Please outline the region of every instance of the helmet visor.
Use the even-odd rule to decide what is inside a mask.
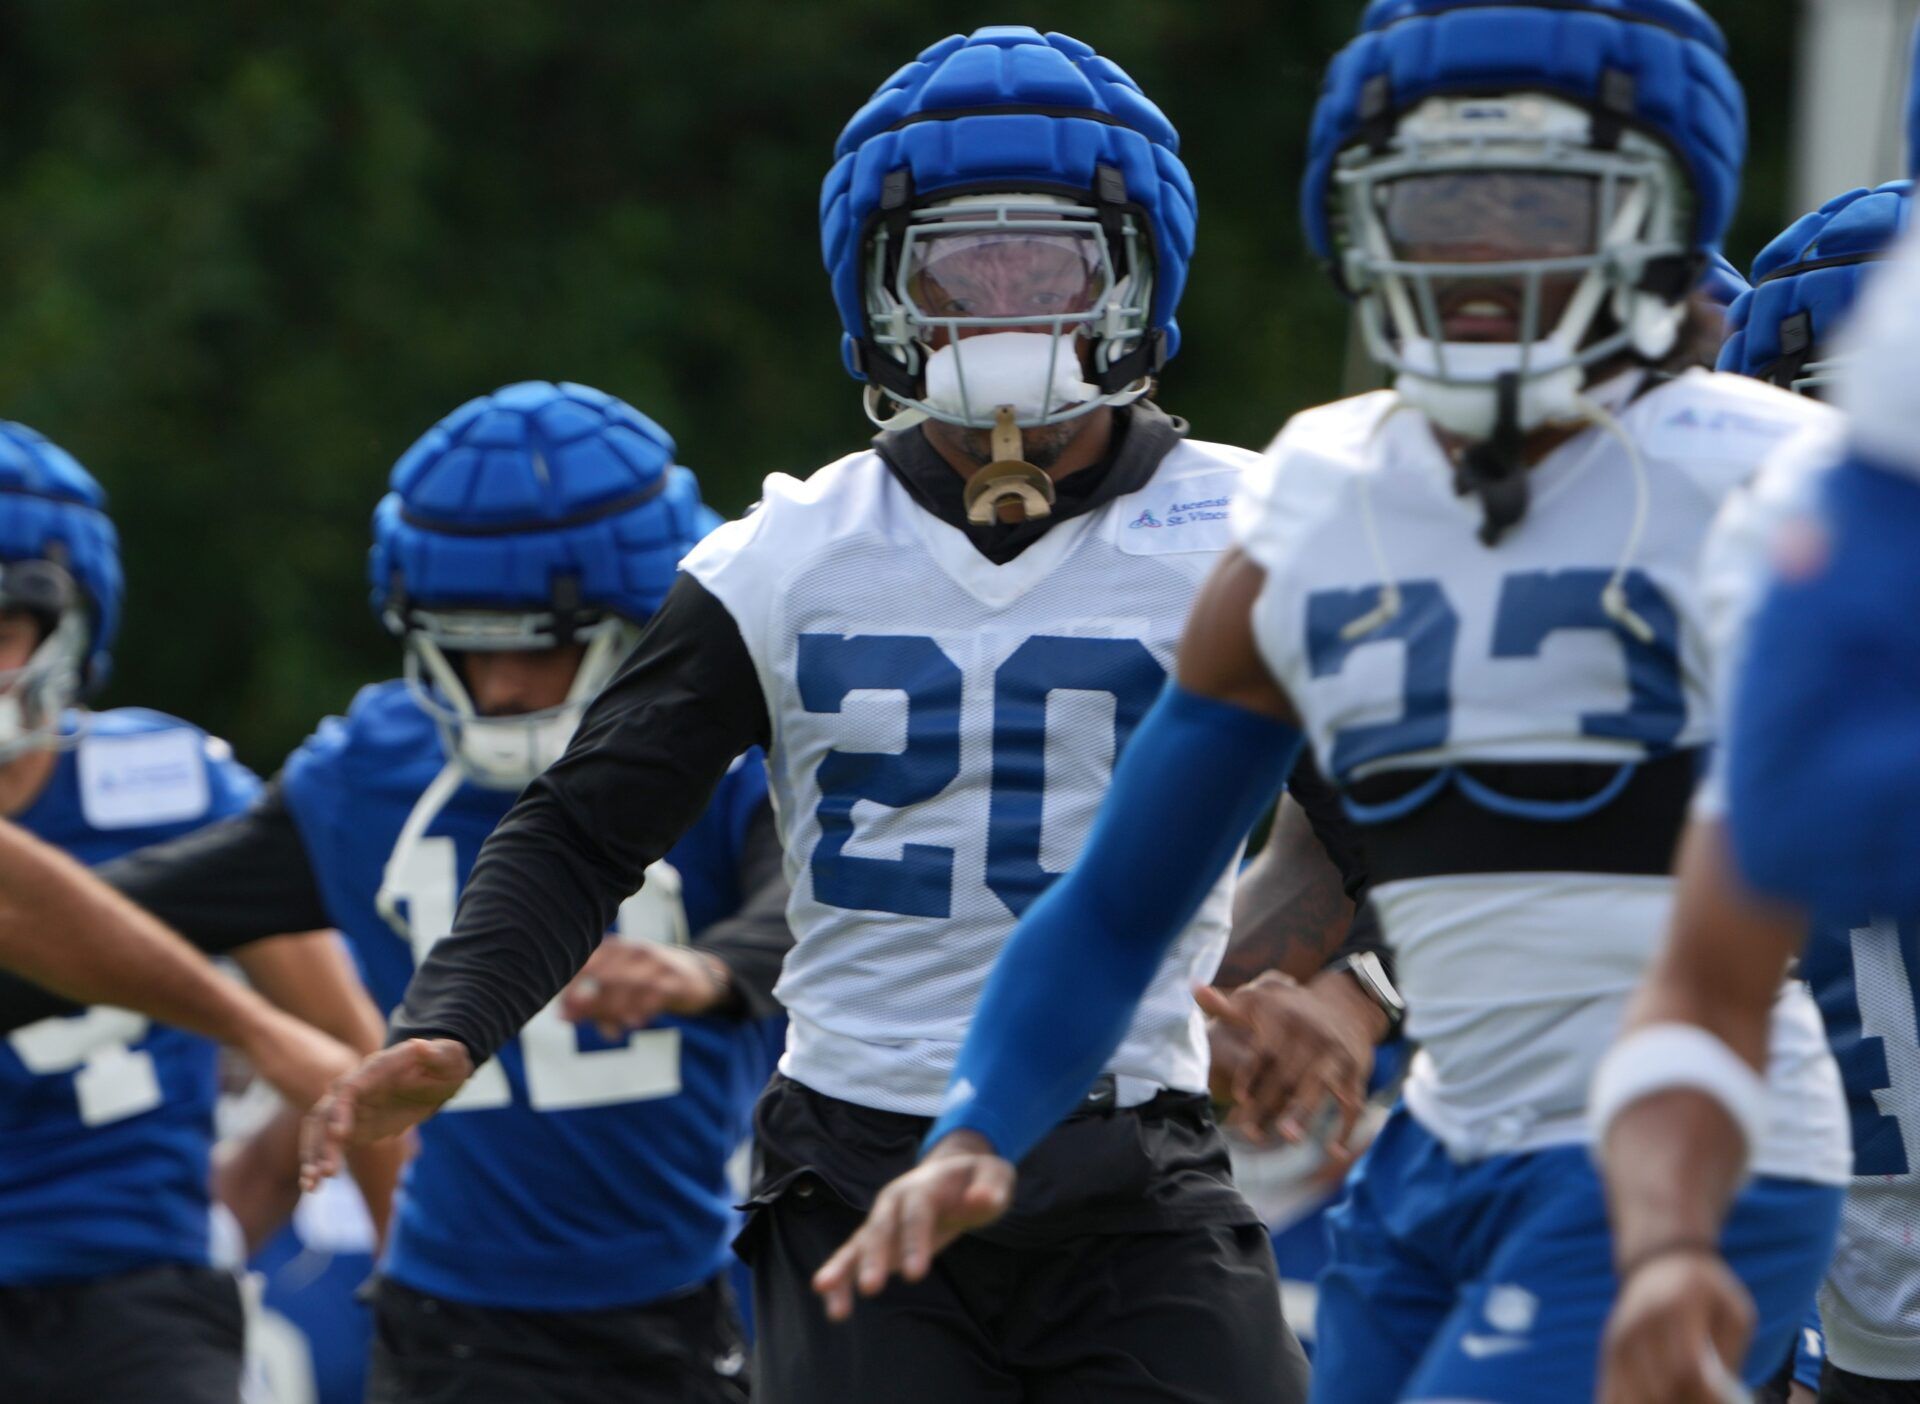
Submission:
[[[1055,318],[1091,315],[1102,304],[1109,286],[1097,229],[1063,224],[1058,231],[957,229],[944,232],[937,223],[917,229],[906,252],[904,287],[910,304],[922,319],[945,321],[983,318],[1051,323]]]
[[[1601,240],[1600,181],[1589,175],[1531,171],[1467,170],[1403,176],[1384,184],[1378,196],[1386,237],[1395,258],[1411,262],[1472,263],[1571,258],[1594,255]]]

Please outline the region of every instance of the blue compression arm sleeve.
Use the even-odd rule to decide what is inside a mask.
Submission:
[[[1027,910],[995,966],[958,1061],[943,1109],[926,1145],[962,1127],[983,1134],[1001,1155],[1016,1162],[1078,1103],[1116,1049],[1159,965],[1287,779],[1303,739],[1297,728],[1185,691],[1175,682],[1170,684],[1125,747],[1101,812],[1075,866]]]
[[[1735,697],[1727,760],[1730,832],[1741,873],[1759,890],[1825,911],[1920,911],[1920,481],[1855,461],[1836,469],[1825,484],[1826,558],[1776,583],[1758,613]]]

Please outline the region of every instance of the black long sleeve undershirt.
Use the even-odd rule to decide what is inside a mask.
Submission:
[[[465,1044],[477,1064],[490,1056],[569,981],[592,953],[623,900],[640,887],[643,875],[699,817],[734,758],[753,746],[768,744],[770,728],[759,680],[732,616],[702,585],[683,573],[614,680],[590,706],[567,753],[529,786],[483,847],[462,894],[453,930],[420,967],[392,1024],[392,1038],[446,1037]]]

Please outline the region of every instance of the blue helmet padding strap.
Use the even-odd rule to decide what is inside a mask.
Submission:
[[[403,502],[399,519],[409,525],[446,536],[465,537],[508,537],[537,532],[558,531],[589,524],[620,515],[653,500],[667,488],[668,480],[664,474],[632,494],[589,507],[571,515],[555,519],[541,519],[502,523],[462,523],[418,512]]]
[[[1752,286],[1758,287],[1824,269],[1850,266],[1879,261],[1885,257],[1886,249],[1876,249],[1828,257],[1816,258],[1774,270],[1758,278]]]

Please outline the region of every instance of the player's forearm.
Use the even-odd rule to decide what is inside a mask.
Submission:
[[[1748,1152],[1741,1129],[1721,1104],[1699,1091],[1680,1087],[1641,1099],[1619,1113],[1600,1152],[1613,1229],[1615,1266],[1627,1269],[1665,1250],[1717,1245],[1722,1226],[1745,1173]]]
[[[1283,797],[1266,844],[1249,864],[1236,885],[1231,936],[1213,984],[1226,990],[1239,987],[1271,969],[1303,982],[1310,980],[1347,938],[1355,910],[1345,891],[1340,871],[1333,865],[1297,800]]]
[[[697,582],[681,577],[612,684],[593,702],[566,754],[530,786],[484,845],[462,894],[453,930],[420,966],[394,1019],[392,1038],[451,1038],[464,1045],[476,1064],[489,1057],[570,981],[596,949],[623,901],[642,886],[643,875],[698,818],[736,756],[767,739],[766,711],[755,669],[730,615]]]
[[[1393,1032],[1394,1023],[1381,1003],[1364,991],[1354,975],[1343,969],[1317,973],[1309,983],[1315,997],[1324,1001],[1328,1009],[1362,1035],[1368,1045],[1376,1047]]]
[[[375,1051],[384,1044],[384,1021],[363,986],[338,935],[330,930],[285,935],[249,944],[235,953],[235,960],[257,992],[278,1007],[335,1038],[361,1055]]]
[[[930,1142],[962,1127],[985,1134],[1003,1157],[1016,1161],[1068,1113],[1118,1046],[1140,999],[1175,939],[1200,907],[1286,775],[1301,740],[1297,729],[1241,708],[1199,696],[1173,684],[1140,725],[1116,768],[1106,802],[1074,869],[1028,910],[996,964],[955,1069],[948,1110],[936,1124]]]
[[[282,1010],[327,1033],[361,1056],[379,1050],[385,1038],[384,1021],[363,987],[340,938],[330,930],[274,938],[241,947],[234,956],[257,991]],[[377,1235],[384,1242],[392,1196],[408,1153],[405,1139],[391,1139],[347,1150],[349,1167],[375,1225]],[[289,1108],[272,1138],[263,1138],[263,1152],[273,1153],[263,1169],[259,1161],[250,1164],[256,1186],[266,1184],[271,1195],[297,1194],[299,1113],[305,1108]]]
[[[80,1005],[109,1004],[132,1009],[158,1021],[241,1047],[260,1035],[270,1016],[258,998],[226,977],[173,932],[97,880],[80,865],[9,824],[0,824],[0,962],[16,973]]]
[[[260,1249],[288,1222],[299,1200],[299,1137],[302,1112],[284,1104],[267,1123],[250,1135],[222,1145],[214,1161],[214,1194],[233,1216],[242,1231],[249,1256]]]

